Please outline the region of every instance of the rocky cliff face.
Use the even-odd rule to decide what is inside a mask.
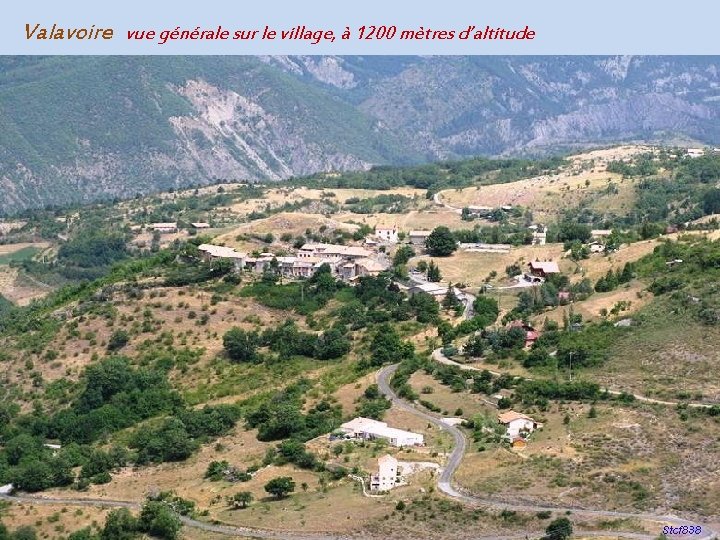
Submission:
[[[228,179],[275,180],[325,170],[366,168],[379,163],[397,164],[478,155],[541,154],[569,148],[620,141],[692,141],[720,145],[720,57],[324,57],[156,57],[0,58],[0,213],[34,206],[120,196]]]

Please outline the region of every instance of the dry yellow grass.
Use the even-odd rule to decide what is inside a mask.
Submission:
[[[636,280],[613,291],[602,293],[595,293],[586,300],[577,302],[564,306],[558,306],[532,318],[534,325],[541,327],[545,319],[562,323],[563,319],[571,310],[576,314],[581,315],[584,321],[596,320],[601,318],[600,312],[604,309],[608,312],[620,302],[626,302],[628,306],[619,313],[620,317],[629,315],[637,311],[649,303],[653,295],[645,290],[646,285]]]
[[[261,462],[266,450],[272,444],[256,441],[256,431],[246,431],[238,426],[236,433],[219,438],[216,443],[204,445],[199,452],[183,462],[136,468],[128,467],[113,475],[113,479],[110,483],[102,485],[92,485],[87,491],[74,494],[78,498],[101,498],[141,502],[148,493],[159,490],[171,490],[183,497],[194,501],[201,508],[209,508],[214,497],[228,495],[240,490],[253,491],[256,496],[263,496],[262,486],[267,481],[266,477],[283,471],[265,470],[249,483],[233,484],[225,482],[211,482],[203,478],[210,461],[225,460],[242,468]],[[45,492],[50,496],[62,496],[66,493],[59,488]]]
[[[590,404],[556,404],[547,412],[524,410],[545,424],[542,430],[533,433],[526,449],[517,453],[504,448],[489,447],[481,453],[471,448],[456,474],[458,483],[476,493],[492,494],[556,504],[582,505],[608,509],[648,509],[657,504],[667,504],[667,493],[674,493],[670,507],[679,512],[693,512],[712,517],[718,509],[720,483],[710,471],[716,468],[713,454],[702,450],[709,440],[717,436],[718,426],[701,416],[683,422],[676,413],[669,414],[666,408],[608,406],[596,403],[597,418],[588,418]],[[677,438],[682,438],[683,444],[678,448]]]
[[[242,225],[217,237],[214,241],[230,246],[235,246],[239,243],[235,238],[242,234],[253,234],[264,235],[271,232],[276,238],[287,232],[294,236],[303,235],[308,228],[317,233],[319,228],[323,226],[330,230],[341,230],[352,232],[359,226],[341,222],[339,219],[331,219],[319,214],[312,214],[284,212],[269,217],[253,221]]]
[[[56,505],[40,504],[36,505],[25,503],[13,503],[2,511],[2,522],[11,530],[24,526],[29,526],[35,529],[39,537],[51,540],[66,538],[69,533],[90,526],[97,528],[102,528],[106,516],[111,509],[107,508],[82,507],[71,505]]]
[[[31,279],[21,275],[18,269],[0,265],[0,294],[8,300],[18,305],[25,306],[35,299],[43,298],[51,289],[40,284]]]
[[[629,181],[621,182],[621,177],[606,170],[608,161],[626,158],[633,155],[647,151],[649,147],[635,146],[624,146],[589,152],[570,157],[570,164],[557,174],[540,176],[509,183],[442,191],[440,195],[443,202],[457,208],[474,205],[494,207],[509,205],[528,207],[532,210],[536,220],[546,221],[556,216],[558,212],[577,205],[582,201],[591,197],[596,198],[611,181],[621,187],[617,195],[608,196],[598,208],[617,209],[630,204],[633,199]]]
[[[453,229],[463,229],[468,228],[468,222],[462,221],[459,214],[449,210],[436,207],[430,207],[426,209],[412,210],[402,214],[365,214],[343,213],[336,215],[336,220],[362,224],[366,224],[371,227],[392,227],[397,226],[399,230],[407,233],[412,230],[431,230],[438,226],[443,225]]]
[[[268,189],[262,198],[248,200],[236,203],[228,207],[231,211],[241,214],[246,214],[271,208],[276,208],[286,203],[294,203],[306,200],[324,200],[338,204],[344,204],[349,198],[370,198],[384,194],[397,194],[412,198],[424,199],[425,190],[404,187],[387,190],[355,189],[335,189],[329,188],[324,190],[305,188],[278,187],[274,189]]]
[[[547,244],[543,246],[522,246],[512,249],[506,253],[483,253],[463,251],[458,251],[449,257],[433,259],[439,267],[444,281],[464,283],[471,287],[476,287],[482,285],[486,277],[493,271],[497,272],[497,279],[490,282],[494,283],[506,276],[505,271],[506,267],[516,262],[526,263],[536,260],[552,260],[557,261],[562,272],[571,272],[574,268],[572,261],[561,258],[563,254],[563,244]],[[429,260],[428,255],[412,259],[411,265],[422,259]]]
[[[431,376],[419,370],[411,376],[409,382],[413,389],[420,395],[420,399],[428,401],[439,407],[450,416],[456,416],[457,409],[462,409],[461,417],[469,418],[478,413],[491,413],[492,411],[486,404],[482,402],[479,395],[462,392],[452,392],[447,386],[443,385]],[[431,393],[422,393],[425,388],[433,389]]]

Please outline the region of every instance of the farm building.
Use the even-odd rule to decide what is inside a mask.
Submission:
[[[560,271],[557,262],[551,261],[530,261],[528,264],[529,270],[531,275],[537,277],[545,278],[549,275],[559,273]]]
[[[346,437],[369,440],[378,439],[384,439],[388,441],[391,446],[397,447],[422,445],[424,441],[423,435],[407,431],[389,427],[387,423],[362,417],[358,417],[341,425],[340,430],[344,433]]]
[[[520,437],[521,433],[529,434],[530,433],[542,426],[542,424],[536,422],[532,417],[510,410],[498,415],[498,421],[505,426],[507,430],[506,434],[511,440]]]
[[[172,233],[177,232],[178,226],[176,222],[170,222],[166,223],[154,223],[149,226],[154,231],[161,233]]]
[[[416,245],[424,245],[427,239],[431,233],[431,231],[424,231],[416,230],[414,231],[410,231],[408,235],[409,240],[411,244]]]
[[[208,261],[221,260],[229,260],[233,262],[236,270],[241,270],[245,265],[245,261],[247,257],[246,253],[239,252],[232,248],[210,244],[202,244],[197,248],[204,260]]]

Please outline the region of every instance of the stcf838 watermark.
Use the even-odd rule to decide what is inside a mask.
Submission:
[[[664,526],[662,532],[663,534],[668,536],[679,535],[698,535],[702,533],[702,526],[698,525],[685,525],[681,526],[674,527],[670,526]]]

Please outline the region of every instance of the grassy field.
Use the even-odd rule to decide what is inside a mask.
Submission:
[[[619,174],[609,173],[606,169],[609,161],[626,158],[633,155],[647,151],[648,147],[634,146],[625,146],[579,154],[570,158],[570,164],[557,174],[540,176],[508,183],[441,191],[440,195],[443,202],[457,208],[474,205],[496,207],[507,205],[520,206],[532,209],[536,221],[543,222],[554,219],[562,212],[589,200],[600,210],[618,213],[628,209],[634,199],[632,182],[627,179],[624,183]],[[606,189],[611,182],[619,187],[617,193],[610,193]]]
[[[21,262],[29,260],[48,247],[47,243],[22,243],[18,244],[14,244],[0,245],[0,265],[5,265],[14,262]]]
[[[489,281],[494,284],[508,285],[505,268],[517,262],[525,267],[531,260],[553,260],[558,262],[562,271],[570,274],[575,267],[575,263],[569,260],[561,258],[564,252],[562,244],[547,244],[543,246],[522,246],[512,249],[506,253],[486,253],[462,251],[456,251],[452,256],[433,259],[439,267],[444,281],[449,281],[455,283],[463,283],[471,287],[477,287],[482,285],[491,272],[496,272],[497,277]],[[422,256],[411,259],[410,264],[415,264],[420,260],[429,260],[430,256]]]
[[[679,398],[714,401],[720,401],[720,383],[716,375],[720,366],[720,330],[713,326],[704,326],[697,324],[688,324],[683,314],[673,312],[663,303],[652,304],[637,314],[638,325],[613,343],[609,351],[609,360],[603,367],[592,372],[592,376],[599,382],[621,388],[629,388],[646,395],[669,399]]]

